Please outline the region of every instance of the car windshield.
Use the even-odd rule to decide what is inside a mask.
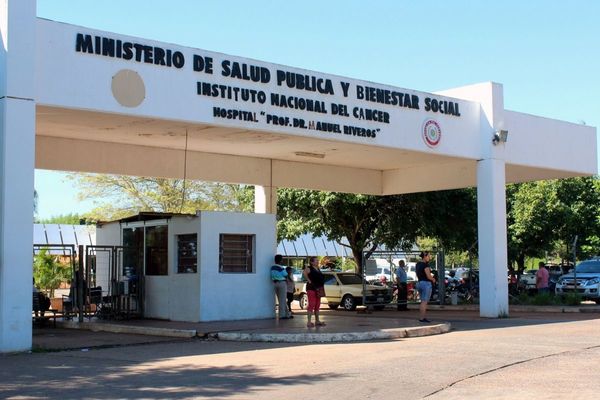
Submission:
[[[346,285],[353,284],[362,284],[362,278],[360,275],[354,274],[338,274],[338,277],[342,284]]]
[[[576,272],[578,273],[600,273],[600,260],[596,260],[590,261],[592,260],[588,261],[585,261],[576,266]]]

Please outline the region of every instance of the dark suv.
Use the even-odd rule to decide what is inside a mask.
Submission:
[[[576,275],[572,272],[561,276],[556,284],[555,291],[556,295],[561,295],[569,293],[577,293],[585,299],[594,301],[598,304],[600,304],[600,258],[589,259],[578,264],[575,269]]]

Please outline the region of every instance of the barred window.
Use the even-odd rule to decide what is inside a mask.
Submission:
[[[250,273],[254,272],[254,253],[255,235],[239,234],[220,234],[219,263],[219,272],[224,273]]]

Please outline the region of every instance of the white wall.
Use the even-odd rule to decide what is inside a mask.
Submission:
[[[200,219],[197,217],[175,217],[171,219],[169,227],[169,270],[168,283],[169,291],[162,300],[168,304],[168,319],[178,321],[188,321],[195,322],[199,321],[200,309],[200,278],[201,274],[200,265],[198,261],[198,271],[195,273],[177,273],[177,235],[184,234],[197,234],[199,241],[201,236],[200,227]],[[202,251],[198,246],[198,254]]]
[[[215,212],[201,212],[200,266],[201,270],[200,305],[200,321],[235,320],[269,318],[274,317],[274,307],[275,303],[273,285],[270,278],[270,269],[276,249],[275,216],[271,214],[254,214]],[[219,273],[219,237],[220,233],[247,234],[256,234],[255,263],[255,272],[247,274]]]
[[[107,294],[110,289],[110,267],[112,254],[102,251],[98,251],[96,257],[96,285],[101,286],[104,294]],[[96,245],[103,246],[121,246],[121,231],[118,223],[108,223],[96,227]]]

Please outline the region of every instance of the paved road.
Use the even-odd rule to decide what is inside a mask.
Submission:
[[[191,340],[81,351],[0,356],[0,398],[118,398],[173,399],[196,398],[223,399],[296,399],[300,398],[363,399],[422,398],[436,399],[551,398],[596,397],[600,390],[600,315],[570,315],[554,314],[495,320],[461,320],[457,314],[452,321],[455,331],[442,335],[382,342],[310,345],[247,343]]]

